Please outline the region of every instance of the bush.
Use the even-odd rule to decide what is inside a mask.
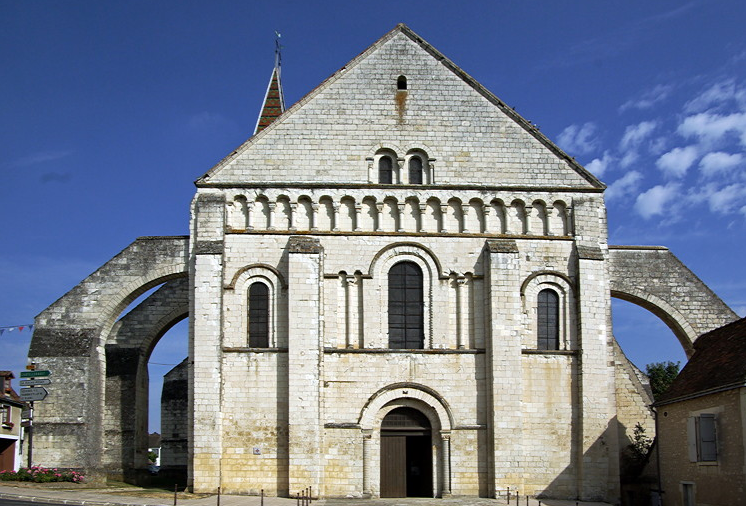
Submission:
[[[17,471],[0,471],[0,481],[26,481],[38,483],[57,482],[68,482],[79,483],[83,481],[84,476],[76,471],[52,469],[45,468],[38,466],[33,466],[29,468],[22,468]]]

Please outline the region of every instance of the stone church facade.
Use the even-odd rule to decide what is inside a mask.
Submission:
[[[117,474],[139,465],[143,363],[165,327],[190,316],[188,470],[194,491],[288,495],[309,487],[321,496],[501,496],[510,491],[549,497],[615,501],[619,495],[619,458],[637,421],[653,431],[645,380],[617,347],[611,330],[611,295],[636,302],[662,317],[688,350],[695,336],[737,317],[665,248],[608,246],[603,184],[506,105],[404,25],[399,25],[243,144],[196,182],[189,238],[141,238],[39,316],[30,354],[41,367],[78,370],[88,381],[76,421],[55,411],[65,400],[65,392],[40,408],[35,454],[59,465]],[[118,320],[119,312],[140,293],[160,283],[166,283],[127,316]],[[76,441],[107,441],[92,455],[78,452]],[[130,385],[139,393],[130,400],[123,393]]]

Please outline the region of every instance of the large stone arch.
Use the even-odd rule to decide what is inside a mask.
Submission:
[[[665,247],[623,246],[609,246],[609,275],[611,296],[634,303],[652,312],[664,321],[678,338],[688,357],[693,351],[693,343],[699,335],[735,320],[739,317],[704,283]]]
[[[167,282],[115,323],[106,343],[106,363],[104,425],[106,446],[104,456],[104,466],[108,476],[127,481],[136,481],[147,465],[149,378],[147,366],[151,352],[161,337],[174,325],[189,315],[189,287],[188,278],[179,278]]]
[[[107,442],[104,436],[104,407],[107,371],[106,345],[116,321],[123,310],[142,293],[165,282],[188,275],[189,242],[187,237],[145,237],[139,238],[37,316],[35,320],[35,329],[29,352],[29,359],[35,361],[38,368],[50,370],[52,382],[47,388],[49,394],[45,400],[36,404],[33,447],[34,461],[52,467],[76,468],[84,470],[91,482],[101,481],[105,478],[104,454]]]

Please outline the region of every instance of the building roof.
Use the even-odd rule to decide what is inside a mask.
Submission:
[[[258,118],[254,133],[255,134],[263,130],[282,114],[285,110],[284,96],[283,94],[280,75],[280,68],[277,64],[272,72],[263,103],[262,109]]]
[[[0,392],[0,399],[7,401],[12,401],[15,403],[22,404],[21,399],[11,386],[10,380],[15,378],[14,374],[10,371],[6,370],[0,370],[0,375],[5,381],[1,382],[3,385],[3,391]]]
[[[666,392],[665,391],[654,405],[667,404],[690,398],[739,387],[746,386],[746,317],[702,335],[694,343],[694,354]]]

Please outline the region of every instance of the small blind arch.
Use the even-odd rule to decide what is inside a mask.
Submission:
[[[559,350],[559,296],[554,290],[548,289],[544,289],[539,292],[537,302],[537,348],[541,350]]]
[[[249,333],[249,347],[254,348],[264,348],[269,347],[269,289],[266,284],[259,282],[255,282],[250,285],[248,298],[249,300],[248,323]]]
[[[400,75],[397,79],[397,90],[401,91],[406,90],[407,90],[408,85],[406,76],[402,75]]]

